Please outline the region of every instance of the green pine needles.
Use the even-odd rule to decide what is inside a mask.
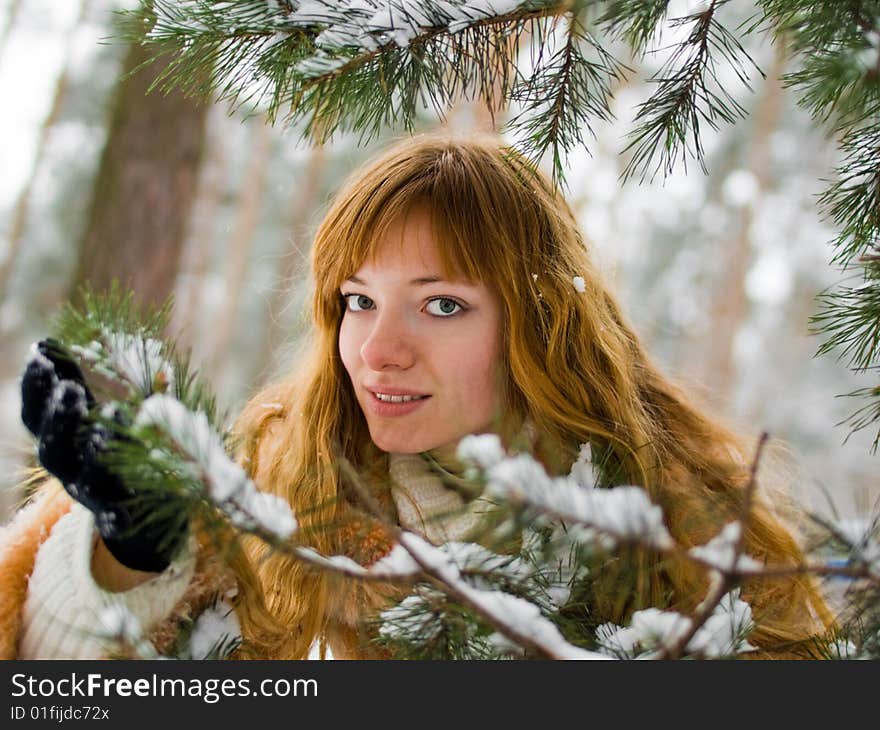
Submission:
[[[92,371],[123,387],[125,395],[135,406],[151,395],[171,390],[180,401],[193,410],[203,412],[211,424],[216,425],[227,416],[217,411],[216,400],[206,382],[201,379],[191,366],[189,354],[180,354],[174,344],[164,339],[173,306],[171,298],[160,307],[137,305],[131,291],[125,292],[115,280],[107,292],[97,293],[86,287],[79,294],[82,305],[67,303],[56,317],[54,328],[60,341],[72,349]]]
[[[838,230],[831,263],[856,268],[864,277],[865,287],[825,293],[814,321],[818,333],[829,336],[820,353],[839,348],[854,370],[877,369],[877,281],[880,221],[880,1],[754,0],[754,12],[749,22],[729,28],[722,15],[729,0],[704,0],[682,16],[670,16],[670,0],[479,0],[372,0],[368,2],[331,2],[327,0],[142,0],[140,10],[124,14],[124,35],[154,47],[157,56],[170,54],[170,62],[156,85],[228,101],[234,108],[264,106],[272,123],[279,118],[319,143],[339,132],[355,132],[368,141],[387,126],[412,131],[422,108],[442,116],[459,99],[483,100],[493,115],[502,108],[511,112],[506,126],[521,150],[534,162],[549,156],[555,182],[564,184],[566,156],[588,144],[596,124],[611,119],[614,90],[635,72],[618,56],[637,58],[660,52],[666,60],[647,81],[654,90],[638,108],[627,145],[623,178],[649,179],[694,159],[705,171],[702,129],[732,124],[748,112],[722,79],[733,75],[746,88],[758,69],[742,44],[748,34],[770,35],[798,64],[784,79],[816,121],[841,141],[842,159],[835,179],[820,198],[821,208]],[[857,391],[873,404],[850,421],[854,429],[880,425],[880,404],[874,387]]]
[[[141,307],[135,303],[131,292],[123,293],[116,282],[107,293],[97,294],[85,288],[81,293],[82,306],[66,305],[57,318],[54,337],[78,359],[99,402],[88,418],[107,432],[102,459],[133,493],[127,504],[136,519],[131,530],[149,528],[151,524],[172,526],[164,532],[169,540],[185,531],[193,518],[206,525],[230,524],[237,529],[254,533],[275,544],[282,545],[297,527],[286,502],[258,492],[241,467],[231,457],[234,445],[225,414],[220,413],[209,385],[191,367],[189,355],[182,356],[164,334],[171,312],[171,299],[161,307]]]
[[[880,584],[880,518],[858,521],[835,518],[821,524],[827,537],[824,558],[797,566],[765,566],[743,552],[741,522],[731,522],[707,543],[688,548],[677,543],[665,527],[662,511],[641,488],[616,483],[614,464],[602,450],[583,444],[568,476],[551,476],[527,451],[507,452],[496,434],[466,436],[457,451],[471,495],[492,505],[493,517],[473,542],[452,540],[436,545],[395,523],[385,523],[396,539],[392,551],[367,567],[343,555],[321,555],[307,545],[286,500],[258,489],[230,455],[231,444],[208,387],[163,337],[171,306],[141,308],[115,285],[107,295],[83,291],[81,307],[67,306],[58,318],[55,337],[77,357],[99,399],[88,418],[104,427],[92,432],[105,446],[101,458],[133,494],[129,504],[136,528],[161,527],[170,538],[196,526],[222,549],[239,533],[254,534],[293,559],[352,578],[395,583],[408,588],[400,602],[374,618],[375,639],[395,657],[417,659],[621,658],[728,658],[752,651],[749,637],[754,628],[750,606],[740,598],[739,587],[747,578],[789,569],[852,581],[839,631],[827,641],[816,638],[817,655],[875,658]],[[693,562],[715,577],[708,594],[692,617],[660,605],[636,608],[627,627],[608,622],[594,599],[595,582],[612,570],[621,600],[629,600],[640,570],[651,569],[628,559],[632,550],[649,551]],[[219,598],[207,615],[184,628],[172,653],[183,658],[225,657],[239,646],[238,624],[229,606]],[[118,607],[102,616],[98,630],[115,640],[129,655],[152,656],[133,617]],[[357,506],[380,521],[388,518],[365,497]],[[357,475],[342,461],[339,466],[359,494]]]

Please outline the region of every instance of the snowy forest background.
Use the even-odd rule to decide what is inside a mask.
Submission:
[[[52,317],[83,281],[109,275],[134,279],[139,299],[158,302],[173,291],[177,305],[169,335],[193,349],[193,360],[233,414],[254,389],[282,367],[299,334],[310,237],[330,196],[344,177],[400,130],[388,130],[364,147],[355,136],[339,135],[320,148],[299,141],[298,130],[268,125],[262,109],[230,111],[221,104],[178,104],[181,125],[144,124],[157,138],[142,138],[142,148],[158,152],[176,146],[193,155],[191,193],[183,210],[180,256],[153,250],[149,237],[116,237],[98,253],[88,244],[99,205],[124,206],[126,202],[110,194],[97,172],[113,121],[110,111],[130,49],[114,36],[113,10],[136,5],[132,0],[0,0],[0,140],[0,496],[3,515],[14,505],[19,470],[33,458],[32,440],[19,421],[19,378],[31,342],[48,334]],[[734,126],[704,132],[708,176],[695,164],[680,166],[667,180],[618,182],[627,160],[621,154],[636,105],[649,95],[641,69],[614,91],[616,121],[599,125],[589,151],[577,149],[567,161],[568,195],[597,256],[640,334],[667,371],[686,381],[718,411],[755,432],[765,430],[788,443],[801,471],[795,487],[807,506],[824,512],[827,492],[840,514],[866,513],[880,494],[870,428],[852,435],[842,422],[858,405],[839,395],[873,384],[830,355],[813,357],[822,340],[809,332],[809,317],[817,312],[816,295],[844,277],[830,262],[834,229],[821,219],[815,202],[838,161],[835,147],[778,81],[788,69],[765,35],[752,34],[748,50],[767,77],[752,74],[753,93],[734,83],[730,88],[750,114]],[[445,121],[456,130],[500,128],[505,115],[491,117],[479,104],[459,103]],[[136,110],[147,122],[160,106],[158,93]],[[420,129],[431,129],[439,122],[426,110]],[[174,146],[159,135],[174,128]],[[685,11],[693,2],[671,3]],[[121,149],[133,157],[144,149]]]

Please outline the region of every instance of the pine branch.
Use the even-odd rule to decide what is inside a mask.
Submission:
[[[57,339],[81,359],[85,369],[126,386],[124,399],[108,400],[89,416],[110,435],[101,459],[133,494],[125,503],[132,515],[131,532],[162,524],[168,540],[185,531],[192,520],[212,532],[229,525],[238,533],[255,534],[274,548],[318,568],[365,580],[410,583],[418,570],[393,557],[367,569],[342,556],[323,557],[297,541],[296,522],[286,501],[271,494],[259,492],[241,467],[228,456],[233,447],[228,429],[218,418],[215,398],[206,382],[190,367],[190,355],[179,356],[173,343],[160,339],[170,317],[172,300],[159,307],[138,307],[130,291],[124,295],[115,281],[109,293],[99,295],[86,288],[81,293],[82,306],[66,305],[56,322]]]
[[[572,4],[564,2],[522,2],[514,10],[496,15],[488,8],[425,0],[421,5],[398,1],[376,4],[375,10],[316,1],[292,13],[288,7],[250,0],[223,2],[196,0],[182,4],[157,0],[153,9],[156,19],[146,41],[157,46],[157,55],[172,53],[171,63],[156,84],[162,89],[181,88],[187,93],[216,94],[236,107],[269,98],[268,116],[272,122],[286,106],[286,123],[306,122],[305,133],[314,141],[325,141],[336,129],[356,131],[368,140],[384,124],[397,123],[411,130],[418,100],[440,111],[458,95],[478,95],[491,103],[496,80],[507,91],[517,51],[517,39],[534,21],[564,13]],[[141,10],[127,15],[126,35],[132,37],[151,21],[149,3],[145,0]],[[207,83],[194,76],[195,69],[213,69]]]
[[[85,346],[107,331],[128,332],[140,332],[146,338],[160,338],[168,322],[173,301],[171,300],[159,307],[152,306],[140,307],[135,303],[132,292],[124,292],[118,281],[113,281],[110,291],[98,294],[88,287],[81,288],[78,293],[81,307],[68,302],[61,310],[54,323],[54,327],[63,338],[72,345]]]
[[[368,581],[410,583],[418,572],[417,568],[401,560],[395,552],[367,569],[344,556],[324,556],[302,544],[296,519],[285,500],[272,494],[258,491],[241,467],[229,458],[219,434],[213,432],[204,414],[188,411],[184,405],[169,396],[152,397],[141,406],[131,424],[108,421],[107,427],[115,430],[117,436],[106,459],[108,465],[136,493],[130,505],[142,518],[138,525],[176,520],[182,530],[193,517],[210,532],[229,524],[237,533],[254,535],[278,551],[319,569]]]
[[[818,299],[823,308],[821,312],[810,319],[816,332],[831,335],[820,347],[817,354],[825,354],[837,350],[838,359],[848,358],[851,366],[860,371],[868,370],[880,360],[880,279],[868,279],[858,286],[839,289],[829,294],[820,295]]]
[[[749,480],[745,489],[736,539],[733,545],[731,561],[728,572],[713,571],[710,575],[710,589],[708,594],[698,607],[691,619],[690,626],[672,645],[663,648],[660,658],[676,659],[681,657],[689,643],[714,612],[725,595],[735,588],[738,581],[736,577],[737,566],[744,547],[744,536],[751,513],[753,499],[757,484],[757,472],[763,449],[768,439],[767,432],[761,434],[750,470]]]
[[[508,129],[520,142],[520,149],[527,158],[539,161],[550,148],[554,183],[561,184],[565,173],[564,160],[575,146],[585,146],[583,131],[595,137],[594,120],[607,121],[612,117],[610,107],[611,83],[622,79],[625,73],[631,70],[619,62],[601,46],[597,39],[583,27],[577,17],[573,16],[568,21],[562,48],[544,62],[543,55],[550,40],[540,37],[536,40],[542,53],[530,77],[517,84],[510,93],[510,99],[523,105],[523,111],[508,124]],[[595,60],[588,60],[582,50],[583,46],[590,47]]]
[[[573,646],[564,641],[555,626],[541,615],[537,607],[517,597],[497,591],[480,591],[471,587],[462,580],[457,567],[431,545],[412,533],[404,532],[399,535],[399,541],[436,587],[492,624],[499,632],[536,657],[554,659],[604,659],[608,658]],[[522,621],[523,617],[527,619],[526,625]]]
[[[492,629],[470,610],[450,600],[446,594],[425,585],[418,585],[412,594],[395,606],[384,611],[371,623],[378,637],[376,642],[390,651],[395,659],[432,660],[482,660],[499,658],[490,639]],[[413,642],[413,637],[418,637],[418,641]]]
[[[399,530],[396,526],[388,525],[395,535],[396,540],[409,554],[433,586],[472,611],[493,626],[503,635],[536,657],[553,659],[574,658],[608,658],[574,647],[566,642],[553,624],[541,615],[538,607],[514,596],[498,591],[482,591],[473,587],[463,580],[458,566],[441,551],[413,533]],[[355,474],[351,470],[352,484],[375,518],[388,522],[383,512],[377,505]],[[528,616],[528,625],[522,625],[523,616]]]
[[[668,646],[680,655],[706,623],[721,621],[716,615],[723,598],[743,580],[785,578],[797,575],[833,576],[860,580],[875,594],[880,588],[880,549],[875,538],[860,554],[866,557],[857,563],[812,562],[789,566],[762,565],[743,554],[743,534],[749,518],[760,454],[766,437],[762,437],[751,469],[749,483],[743,499],[741,520],[729,524],[709,544],[687,550],[658,538],[654,522],[637,503],[628,500],[625,512],[602,503],[595,492],[620,492],[620,486],[607,490],[588,489],[585,494],[577,492],[558,479],[552,482],[524,457],[506,458],[490,442],[494,437],[470,437],[462,443],[459,458],[475,460],[487,472],[486,477],[491,494],[526,511],[521,513],[524,523],[540,525],[544,519],[562,520],[571,527],[571,540],[596,542],[596,535],[584,534],[576,528],[587,528],[610,538],[613,542],[605,548],[613,556],[612,547],[636,546],[643,550],[688,560],[708,570],[713,579],[710,592],[692,619],[674,614],[656,615],[668,622],[673,640]],[[707,638],[703,636],[698,644],[703,646]]]
[[[598,23],[612,36],[620,37],[625,40],[636,56],[643,56],[666,16],[670,2],[666,0],[611,0],[604,5],[608,6]]]
[[[838,351],[838,358],[848,358],[850,367],[860,372],[878,365],[878,321],[879,313],[876,277],[871,274],[870,257],[876,252],[880,233],[880,4],[874,0],[847,0],[836,3],[817,3],[804,0],[759,0],[764,28],[772,29],[801,59],[801,69],[785,77],[786,84],[799,92],[799,103],[840,138],[842,158],[836,172],[836,179],[820,197],[820,206],[839,231],[833,243],[834,255],[831,261],[847,268],[855,261],[866,263],[864,284],[821,294],[817,299],[821,310],[810,321],[814,333],[828,336],[816,354]],[[870,402],[841,423],[850,424],[850,434],[880,422],[880,405],[875,388],[864,388],[847,395],[868,398]],[[880,439],[880,428],[871,447],[875,453]]]
[[[874,113],[880,99],[880,37],[877,19],[880,14],[880,4],[873,1],[849,0],[833,3],[817,3],[807,0],[757,0],[763,14],[759,25],[771,30],[803,59],[801,69],[785,76],[785,84],[802,92],[799,101],[820,122],[832,121],[833,130],[843,131],[861,123]]]
[[[864,267],[864,281],[859,285],[852,287],[843,287],[817,296],[821,311],[809,319],[814,333],[829,336],[817,351],[817,355],[836,352],[838,360],[847,358],[849,366],[860,373],[880,369],[880,267],[870,254],[859,258]],[[865,399],[869,402],[860,407],[837,425],[849,424],[850,430],[847,439],[856,432],[880,424],[880,387],[870,387],[852,390],[845,396]],[[876,454],[880,441],[880,426],[870,448]]]
[[[747,64],[761,73],[737,38],[716,19],[717,10],[728,0],[713,0],[705,10],[670,21],[672,27],[692,26],[688,38],[674,49],[670,57],[649,81],[657,84],[657,89],[647,101],[640,105],[636,118],[637,127],[625,151],[633,154],[622,174],[623,181],[635,177],[653,179],[659,171],[665,176],[671,173],[678,158],[686,166],[688,156],[696,159],[705,173],[704,152],[700,136],[702,122],[717,130],[721,122],[732,123],[746,114],[745,109],[718,78],[715,53],[725,60],[745,86],[750,89]]]
[[[844,420],[836,425],[849,424],[850,432],[844,442],[853,434],[870,427],[880,424],[880,386],[857,389],[846,394],[846,397],[852,397],[870,401],[857,409]],[[879,427],[872,442],[871,451],[876,454],[880,445],[880,429]]]
[[[314,33],[307,28],[288,27],[283,23],[285,5],[274,8],[263,0],[188,0],[182,3],[171,0],[142,0],[139,10],[120,13],[120,37],[131,42],[142,42],[155,47],[155,55],[145,65],[169,54],[173,60],[151,87],[167,92],[177,89],[185,94],[207,98],[212,95],[229,102],[234,109],[271,97],[270,108],[273,117],[289,86],[290,67],[315,54]]]
[[[837,179],[820,197],[820,205],[839,230],[833,245],[836,250],[833,262],[846,266],[849,262],[861,255],[866,255],[880,243],[880,113],[872,123],[852,130],[843,135],[840,146],[843,158],[837,169]]]
[[[269,98],[269,120],[283,113],[286,124],[304,123],[303,134],[322,143],[337,131],[357,131],[364,142],[386,126],[397,125],[412,130],[419,107],[432,108],[441,118],[456,98],[481,98],[493,112],[511,101],[520,101],[526,108],[511,124],[534,163],[550,149],[555,181],[563,180],[562,158],[584,142],[583,130],[610,117],[610,83],[627,71],[582,24],[581,11],[598,4],[595,0],[502,3],[497,13],[491,4],[394,0],[364,4],[315,1],[301,4],[259,2],[255,0],[194,0],[173,5],[169,0],[144,1],[141,12],[129,15],[128,34],[142,33],[144,23],[153,23],[146,42],[156,45],[158,54],[170,52],[173,58],[158,83],[162,89],[180,88],[189,93],[216,93],[235,107]],[[675,48],[670,59],[653,79],[659,89],[639,111],[638,126],[628,150],[635,152],[625,174],[648,176],[654,167],[668,173],[677,159],[693,156],[704,165],[699,125],[733,121],[745,111],[717,79],[716,54],[729,64],[748,87],[746,64],[754,65],[737,39],[716,20],[716,11],[728,0],[713,0],[705,11],[670,21],[672,27],[693,24],[689,38]],[[668,1],[618,0],[604,5],[597,27],[630,43],[636,56],[644,53],[666,17]],[[537,42],[540,58],[528,78],[518,71],[519,46],[526,35]],[[570,27],[561,49],[544,61],[548,29],[564,16]],[[195,71],[211,69],[210,79]]]

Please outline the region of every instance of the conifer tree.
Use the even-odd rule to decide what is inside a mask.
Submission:
[[[244,468],[234,461],[235,443],[211,389],[172,342],[162,340],[171,306],[141,308],[115,285],[107,295],[82,292],[82,306],[66,305],[57,319],[53,349],[63,348],[87,372],[96,396],[85,417],[102,432],[102,461],[132,492],[126,503],[134,517],[132,532],[149,523],[199,524],[229,549],[238,535],[251,534],[298,561],[357,579],[398,582],[411,588],[397,605],[372,618],[378,640],[398,658],[459,659],[736,658],[755,650],[748,637],[754,626],[750,605],[739,596],[741,581],[795,571],[851,580],[838,631],[799,649],[819,658],[880,658],[880,548],[876,522],[844,520],[823,523],[826,539],[815,557],[798,566],[764,565],[744,552],[742,536],[749,526],[751,498],[765,438],[759,443],[740,519],[728,523],[709,543],[688,548],[677,543],[665,526],[663,512],[640,486],[608,486],[608,464],[585,443],[567,476],[551,477],[528,451],[506,453],[496,435],[466,436],[456,454],[467,468],[462,477],[493,516],[473,542],[432,544],[412,531],[388,524],[396,540],[392,552],[367,568],[345,556],[319,555],[299,533],[297,517],[283,498],[257,490]],[[708,592],[690,616],[656,605],[634,612],[627,627],[611,623],[589,600],[592,582],[612,560],[619,562],[633,548],[690,561],[708,573]],[[114,643],[120,656],[155,658],[155,650],[137,631],[137,621],[120,609],[99,618],[95,633]],[[224,656],[241,644],[237,634],[204,635],[197,624],[187,627],[199,640],[176,642],[182,658]],[[385,519],[349,464],[338,464],[358,497],[359,509]]]
[[[708,0],[683,17],[669,17],[669,0],[545,1],[369,0],[339,3],[320,0],[149,0],[149,13],[128,15],[133,36],[150,23],[145,42],[168,61],[156,85],[215,96],[241,106],[263,101],[270,119],[297,125],[318,143],[345,129],[369,138],[388,124],[410,129],[420,104],[442,113],[459,97],[482,99],[491,109],[512,106],[509,130],[531,160],[549,156],[557,183],[564,183],[566,154],[589,141],[591,127],[609,117],[614,82],[629,73],[623,54],[643,55],[657,48],[662,30],[676,38],[653,77],[654,93],[639,106],[628,145],[625,177],[645,178],[667,174],[676,164],[703,163],[702,131],[734,122],[747,112],[720,80],[722,67],[731,68],[745,85],[759,72],[744,49],[745,33],[772,34],[792,58],[795,70],[785,78],[818,122],[840,139],[844,154],[836,180],[822,197],[823,208],[838,227],[834,261],[859,276],[860,284],[824,294],[816,328],[829,336],[822,351],[837,351],[858,369],[876,368],[880,345],[880,251],[877,246],[880,145],[877,86],[880,66],[880,1],[755,0],[752,23],[730,29],[723,20],[725,0]],[[207,386],[196,378],[172,346],[158,341],[168,309],[141,317],[118,292],[108,300],[87,296],[84,310],[67,309],[56,336],[94,370],[128,388],[109,411],[125,416],[108,420],[98,411],[91,415],[117,435],[107,461],[134,490],[160,497],[165,510],[249,532],[315,567],[369,580],[399,581],[413,586],[405,599],[376,618],[378,636],[397,656],[415,658],[735,657],[750,651],[751,609],[738,592],[741,581],[772,571],[742,552],[749,511],[706,544],[685,550],[665,529],[661,510],[642,489],[624,485],[605,490],[602,459],[584,447],[569,476],[550,477],[528,453],[505,453],[493,437],[468,437],[458,448],[475,488],[499,510],[495,526],[476,543],[432,544],[398,527],[393,553],[367,569],[341,556],[320,556],[298,541],[296,516],[276,498],[261,494],[227,455],[232,449]],[[826,540],[809,562],[788,569],[851,580],[839,633],[812,647],[818,657],[880,657],[880,554],[876,523],[837,520],[824,523]],[[633,613],[628,626],[617,626],[591,610],[590,577],[619,552],[633,546],[695,562],[711,576],[708,593],[690,617],[657,606]],[[876,427],[880,418],[880,388],[874,388],[852,422],[852,428]]]
[[[813,325],[824,338],[819,353],[834,353],[854,370],[876,372],[880,364],[880,173],[880,1],[754,0],[751,22],[730,27],[723,16],[728,0],[703,0],[681,16],[670,15],[671,0],[374,0],[343,2],[318,0],[156,0],[128,17],[132,36],[151,23],[147,39],[156,56],[171,56],[157,84],[162,88],[214,96],[235,106],[263,103],[270,119],[296,125],[312,140],[323,143],[337,131],[355,131],[367,140],[387,125],[411,130],[419,106],[433,107],[441,117],[457,98],[480,99],[491,109],[515,108],[507,126],[522,151],[535,162],[548,155],[556,181],[564,182],[566,154],[588,143],[593,126],[610,117],[614,83],[632,72],[626,60],[665,49],[665,63],[648,79],[654,91],[638,108],[624,153],[628,158],[623,177],[642,179],[668,174],[676,164],[705,163],[701,132],[735,122],[747,113],[730,88],[719,81],[728,69],[745,85],[760,72],[742,44],[748,34],[770,35],[795,68],[784,79],[818,123],[839,141],[843,155],[836,177],[821,196],[821,210],[838,228],[832,260],[847,276],[847,284],[821,294]],[[880,385],[856,391],[860,404],[850,420],[851,429],[876,428],[873,450],[880,446]]]

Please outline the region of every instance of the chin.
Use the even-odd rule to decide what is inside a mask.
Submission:
[[[435,448],[439,443],[435,444],[434,442],[421,439],[415,439],[411,436],[390,434],[386,433],[375,433],[371,430],[370,434],[372,442],[381,450],[388,453],[411,454],[415,454]]]
[[[391,439],[383,440],[374,438],[372,442],[381,450],[388,453],[409,454],[415,454],[427,450],[432,447],[422,447],[409,441]]]

